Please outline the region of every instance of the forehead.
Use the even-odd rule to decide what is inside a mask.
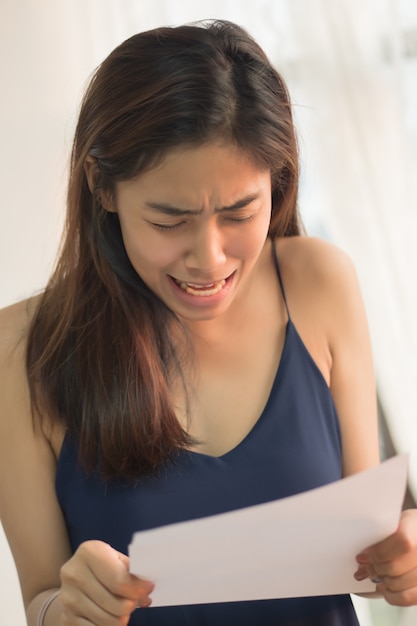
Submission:
[[[171,150],[163,158],[158,165],[119,185],[120,190],[124,189],[133,188],[138,192],[155,195],[172,192],[180,196],[189,197],[193,195],[241,194],[242,190],[258,187],[264,187],[270,180],[270,173],[268,168],[259,166],[251,155],[231,144],[209,143],[194,147],[184,147]]]

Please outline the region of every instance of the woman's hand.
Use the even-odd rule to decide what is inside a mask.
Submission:
[[[386,539],[366,549],[356,557],[359,567],[354,577],[358,580],[362,580],[368,577],[377,583],[377,590],[390,604],[398,606],[406,606],[417,605],[417,509],[413,510],[407,510],[402,513],[397,531]]]
[[[127,556],[116,551],[107,544],[100,541],[87,541],[79,546],[74,555],[61,569],[61,590],[59,598],[63,608],[62,615],[62,626],[69,626],[87,623],[99,626],[124,626],[128,623],[132,611],[139,607],[148,607],[151,603],[150,594],[154,587],[153,583],[138,578],[129,573],[129,560]]]

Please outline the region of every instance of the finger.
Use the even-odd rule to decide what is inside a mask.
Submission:
[[[362,581],[369,577],[369,575],[368,571],[366,567],[360,566],[354,574],[355,579],[358,581]]]
[[[375,573],[380,576],[398,577],[407,574],[415,569],[417,561],[417,553],[411,553],[388,562],[382,563],[371,563],[367,568],[372,568]]]
[[[397,531],[384,540],[373,545],[364,550],[357,558],[358,562],[365,564],[367,557],[373,564],[383,563],[410,553],[417,553],[417,524],[415,511],[404,511],[401,518]]]
[[[381,593],[387,602],[392,605],[402,607],[413,606],[417,604],[417,587],[408,588],[400,591],[392,591],[386,587],[384,583],[376,585],[377,592]]]
[[[69,578],[64,575],[60,596],[60,601],[67,616],[71,616],[72,620],[81,618],[90,620],[94,624],[100,624],[100,626],[105,626],[108,624],[123,624],[127,622],[131,613],[136,607],[136,601],[115,598],[103,587],[96,581],[78,579],[74,585]]]
[[[96,580],[94,579],[89,579],[86,585],[82,589],[85,596],[94,604],[101,608],[106,613],[114,617],[121,617],[130,615],[133,610],[138,607],[138,603],[141,605],[148,602],[150,598],[146,593],[143,593],[134,598],[127,598],[113,594]]]
[[[368,567],[360,566],[354,574],[355,579],[359,581],[364,580],[368,578],[376,584],[383,582],[383,577],[377,574],[376,570],[371,566],[366,566]]]
[[[374,581],[374,579],[385,579],[386,577],[393,578],[398,578],[408,574],[415,570],[416,560],[414,555],[408,555],[406,556],[391,562],[379,564],[360,565],[355,575],[356,580],[362,580],[367,577]]]
[[[82,609],[83,611],[80,615],[91,615],[91,604],[83,602],[84,596],[93,604],[99,607],[106,613],[114,617],[122,617],[130,614],[139,605],[148,606],[150,602],[148,587],[141,581],[142,587],[129,597],[113,593],[103,584],[91,570],[91,562],[95,563],[98,554],[102,550],[102,546],[97,547],[93,545],[83,545],[72,558],[61,569],[62,593],[66,606],[75,614]],[[93,550],[93,559],[90,558],[89,550]],[[129,575],[125,569],[125,577]],[[94,611],[93,616],[98,619]],[[84,612],[88,610],[88,614]]]
[[[117,555],[119,559],[124,565],[125,566],[127,571],[129,571],[130,564],[130,560],[128,556],[120,552],[116,552]]]
[[[400,576],[379,576],[384,584],[386,589],[391,592],[402,592],[413,588],[417,588],[417,568],[416,568]]]
[[[363,565],[370,563],[381,563],[388,562],[407,553],[407,546],[397,534],[394,534],[383,541],[368,548],[358,555],[357,555],[356,560]]]
[[[92,624],[102,626],[124,626],[128,624],[130,617],[130,613],[135,609],[133,605],[130,611],[124,615],[115,615],[111,614],[93,601],[85,594],[73,589],[69,590],[64,588],[61,592],[60,596],[63,609],[63,616],[62,623],[74,626],[80,624]]]
[[[143,600],[150,594],[154,587],[153,583],[136,577],[128,572],[128,558],[115,550],[107,544],[100,542],[87,542],[78,549],[83,551],[83,555],[94,577],[110,592],[115,596],[137,601],[138,599]]]
[[[361,567],[368,567],[370,574],[372,573],[371,569],[374,568],[375,572],[382,576],[391,576],[393,577],[400,576],[414,569],[417,563],[417,549],[409,539],[404,539],[400,536],[396,536],[395,540],[391,537],[387,539],[383,548],[378,545],[357,556],[357,561]]]
[[[63,626],[95,626],[91,621],[85,618],[81,617],[76,617],[75,620],[73,615],[69,615],[65,613],[62,613],[61,618],[60,625]]]
[[[148,594],[154,589],[154,583],[146,579],[142,578],[130,573],[129,569],[130,567],[130,558],[126,555],[117,551],[118,558],[124,565],[129,573],[129,575],[133,584],[137,584],[138,582],[142,583],[141,588],[146,589]]]

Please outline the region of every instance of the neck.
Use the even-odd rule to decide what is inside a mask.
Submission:
[[[271,265],[272,256],[271,243],[268,238],[263,249],[250,275],[246,277],[244,284],[240,285],[238,290],[229,306],[225,312],[208,320],[194,321],[185,321],[197,349],[199,345],[210,345],[214,346],[223,344],[251,329],[254,322],[254,317],[259,315],[259,303],[264,281],[269,276],[268,269]]]

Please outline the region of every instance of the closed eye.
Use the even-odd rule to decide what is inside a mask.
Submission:
[[[168,232],[170,231],[174,231],[180,228],[186,224],[186,221],[183,220],[179,222],[174,224],[164,224],[152,222],[149,222],[155,229]],[[223,220],[227,222],[237,223],[245,223],[251,221],[254,217],[254,213],[246,216],[239,216],[233,215],[227,216],[223,216]]]
[[[225,217],[225,220],[236,223],[243,223],[251,221],[254,217],[254,216],[252,213],[251,215],[245,216],[241,216],[239,217],[235,216]]]
[[[155,228],[159,230],[166,231],[173,231],[179,228],[186,223],[182,220],[181,222],[174,224],[161,224],[150,222],[149,223]]]

